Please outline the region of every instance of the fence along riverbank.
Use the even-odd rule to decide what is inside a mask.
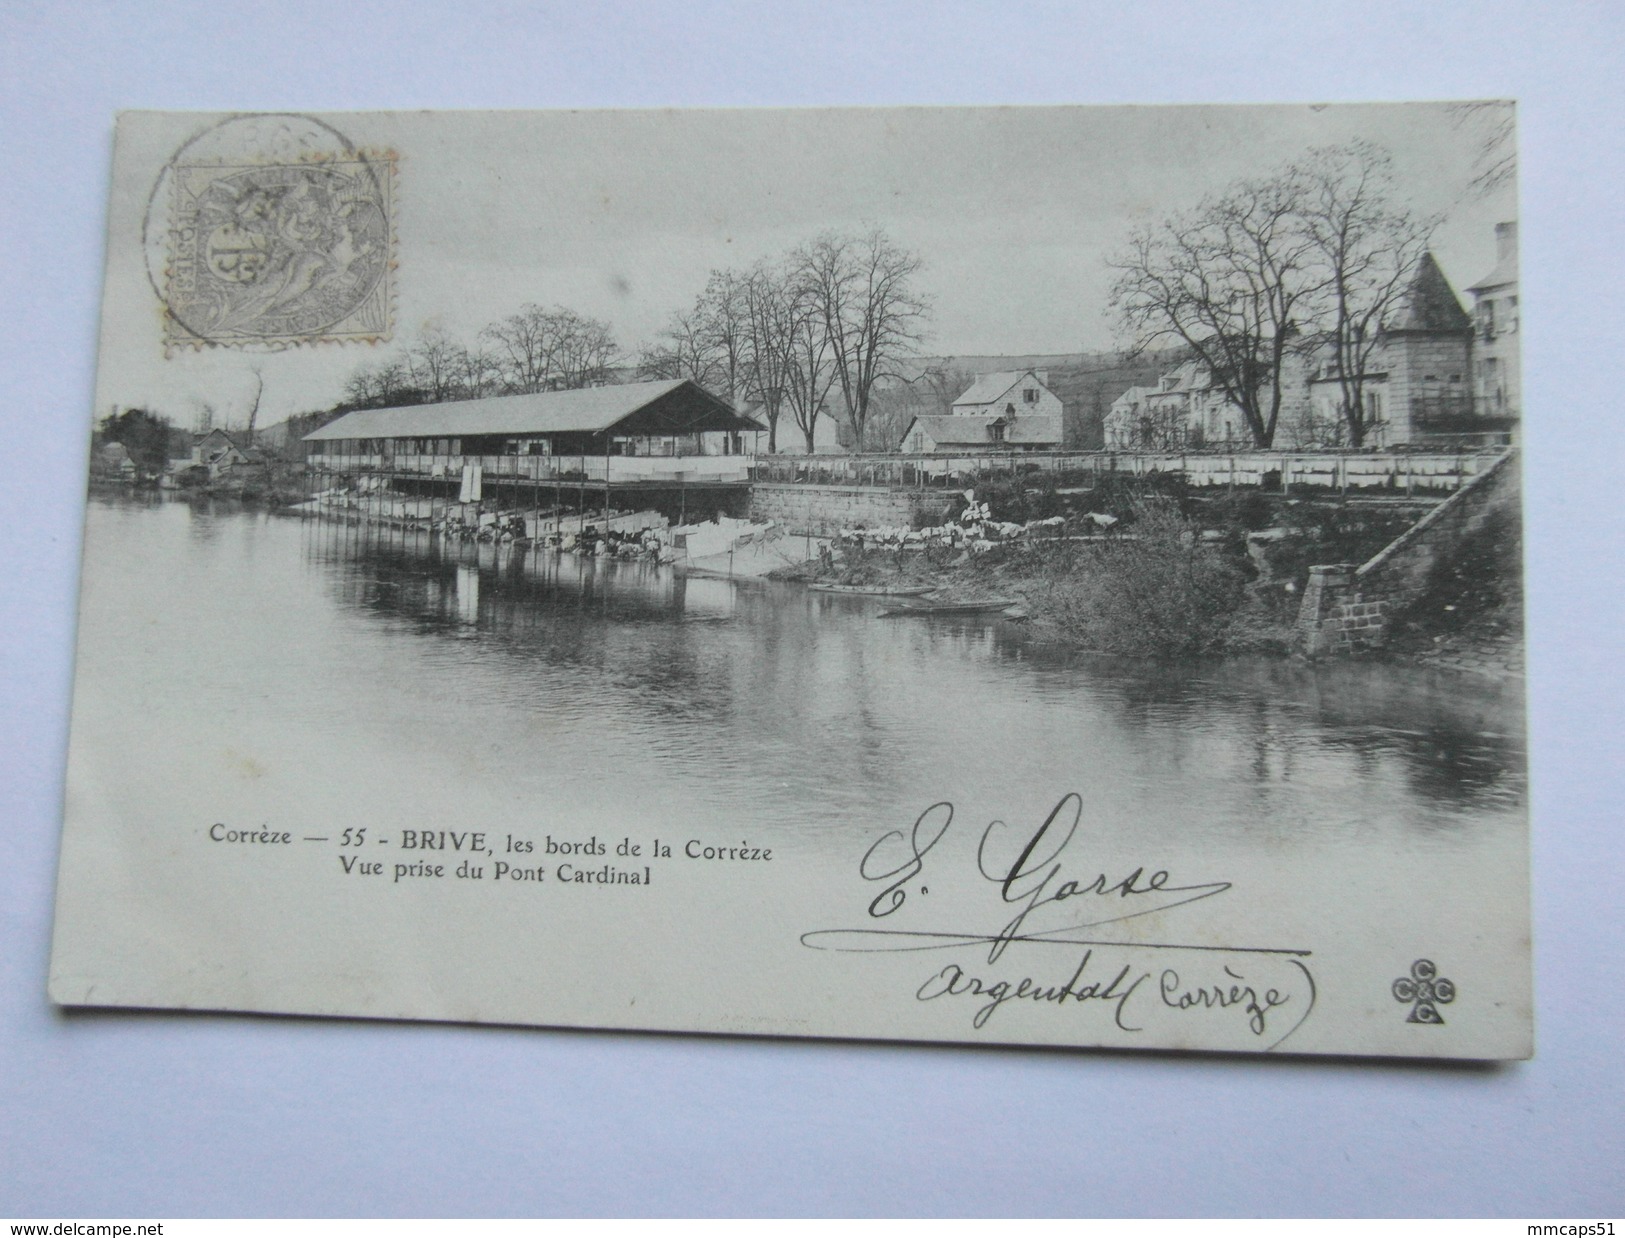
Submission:
[[[1157,453],[1084,452],[936,454],[757,455],[752,462],[751,480],[768,483],[918,488],[955,485],[975,477],[1033,471],[1130,476],[1180,473],[1192,487],[1252,487],[1287,492],[1296,487],[1337,491],[1380,490],[1410,494],[1420,491],[1455,491],[1489,469],[1505,454],[1505,449],[1463,451],[1312,452],[1280,451]]]

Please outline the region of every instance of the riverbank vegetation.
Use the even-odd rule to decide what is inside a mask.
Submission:
[[[1284,633],[1276,633],[1272,615],[1256,604],[1249,606],[1248,574],[1239,558],[1208,542],[1171,501],[1143,500],[1134,512],[1130,532],[1085,543],[1062,542],[1031,592],[1036,618],[1075,645],[1113,652],[1144,655],[1177,656],[1284,643]]]
[[[1041,638],[1086,650],[1142,656],[1172,656],[1265,649],[1285,652],[1291,619],[1254,587],[1257,574],[1235,550],[1206,538],[1169,500],[1153,498],[1139,502],[1119,532],[1069,534],[947,554],[936,548],[915,555],[883,549],[843,547],[833,579],[846,583],[933,585],[943,601],[999,596],[1017,601]]]
[[[1179,477],[1105,478],[1088,488],[1063,474],[1017,474],[986,479],[975,488],[971,510],[986,511],[988,525],[1030,525],[1027,534],[889,544],[873,535],[838,539],[834,559],[813,573],[817,578],[847,584],[931,586],[942,600],[1015,599],[1041,639],[1084,650],[1152,657],[1288,651],[1311,564],[1365,561],[1399,535],[1426,510],[1425,505],[1352,503],[1336,497],[1289,498],[1245,490],[1212,494],[1191,490]]]

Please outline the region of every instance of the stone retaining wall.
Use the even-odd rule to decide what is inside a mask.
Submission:
[[[1369,598],[1356,589],[1357,566],[1352,563],[1312,566],[1297,624],[1297,638],[1302,651],[1311,657],[1345,654],[1378,647],[1385,641],[1394,608],[1388,599],[1374,596]]]
[[[941,492],[895,489],[884,487],[757,483],[752,487],[750,505],[751,519],[776,521],[792,531],[828,535],[851,528],[911,527],[922,522],[932,524],[942,523],[956,499],[962,507],[964,501],[956,491],[950,499]]]
[[[1492,513],[1521,501],[1521,486],[1516,454],[1510,451],[1363,565],[1337,564],[1312,566],[1297,622],[1297,640],[1302,651],[1311,657],[1377,648],[1385,644],[1393,618],[1423,595],[1436,569],[1449,560],[1467,537],[1481,529]]]

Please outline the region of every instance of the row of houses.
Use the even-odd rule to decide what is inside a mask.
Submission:
[[[188,456],[166,460],[160,471],[139,466],[124,443],[116,441],[99,444],[92,453],[90,472],[97,479],[139,484],[155,482],[166,486],[179,487],[193,483],[215,483],[231,477],[241,478],[262,473],[267,463],[265,453],[257,447],[241,443],[225,430],[216,428],[205,433],[193,435]]]
[[[1370,369],[1361,378],[1366,446],[1381,448],[1512,436],[1521,417],[1516,223],[1503,223],[1497,227],[1498,260],[1493,272],[1467,290],[1474,302],[1469,315],[1433,255],[1425,253],[1397,310],[1386,323]],[[1106,449],[1158,451],[1251,446],[1253,439],[1241,411],[1206,366],[1192,360],[1166,372],[1155,386],[1131,386],[1112,404],[1103,424]],[[1283,372],[1283,397],[1275,444],[1297,449],[1332,448],[1348,445],[1342,378],[1326,353],[1312,350],[1288,356]]]
[[[754,455],[764,447],[765,426],[690,380],[661,381],[350,412],[304,438],[306,452],[318,466],[367,461],[432,469],[465,457],[524,457],[504,470],[534,478],[576,475],[675,478],[714,473],[706,458]],[[1379,448],[1452,441],[1471,433],[1509,434],[1519,418],[1516,224],[1498,227],[1499,260],[1492,274],[1468,289],[1475,303],[1469,316],[1433,255],[1423,255],[1398,311],[1386,322],[1375,368],[1363,378],[1368,447]],[[912,416],[894,447],[909,454],[1058,451],[1064,446],[1064,408],[1042,369],[982,373],[953,401],[950,413]],[[1131,386],[1117,397],[1104,417],[1104,448],[1121,451],[1156,451],[1253,446],[1244,418],[1205,365],[1189,360],[1163,373],[1156,384]],[[1290,358],[1276,445],[1296,449],[1343,447],[1342,384],[1325,357],[1310,352]],[[196,445],[190,466],[218,471],[253,466],[249,453],[217,430]]]
[[[1496,226],[1497,263],[1491,272],[1466,290],[1473,302],[1468,312],[1433,254],[1423,254],[1359,384],[1364,445],[1376,449],[1416,445],[1466,445],[1511,439],[1521,418],[1517,225],[1510,221]],[[976,451],[1053,451],[1064,446],[1063,403],[1049,387],[1047,371],[1028,369],[979,374],[945,414],[913,416],[894,445],[899,451],[925,454]],[[1119,451],[1162,451],[1252,447],[1255,439],[1242,412],[1205,364],[1189,360],[1162,373],[1154,385],[1131,385],[1116,398],[1103,418],[1101,447]],[[1345,385],[1326,349],[1290,353],[1284,362],[1282,403],[1273,443],[1295,449],[1328,449],[1348,446]],[[853,450],[835,416],[822,421],[815,451],[837,453]]]

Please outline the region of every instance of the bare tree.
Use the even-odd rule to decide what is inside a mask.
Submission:
[[[604,381],[619,352],[608,324],[561,307],[546,308],[528,304],[517,313],[488,326],[479,334],[480,345],[470,349],[438,327],[426,329],[417,343],[403,353],[378,364],[358,367],[345,382],[342,403],[355,408],[376,408],[573,388]]]
[[[260,407],[264,389],[263,371],[256,365],[252,370],[255,384],[253,393],[250,400],[246,429],[245,446],[252,446],[255,434],[257,418]]]
[[[346,381],[344,389],[344,402],[355,407],[377,408],[420,403],[424,401],[421,392],[413,386],[408,366],[400,358],[394,358],[373,366],[362,366],[357,368]]]
[[[639,370],[652,379],[690,378],[709,389],[715,388],[723,371],[718,361],[717,352],[706,321],[701,312],[697,309],[673,313],[657,344],[644,348],[639,360]]]
[[[533,304],[526,304],[519,312],[486,327],[481,333],[481,339],[488,342],[500,368],[503,385],[511,393],[528,393],[546,390],[555,375],[557,342],[550,313]]]
[[[495,359],[487,351],[456,345],[450,362],[454,388],[459,399],[478,399],[499,393],[501,389],[500,368]]]
[[[827,411],[827,400],[840,371],[832,338],[826,329],[822,309],[814,292],[804,286],[790,292],[786,302],[785,335],[784,399],[794,423],[802,433],[807,454],[814,453],[818,421]]]
[[[868,429],[871,441],[882,443],[888,448],[895,448],[915,417],[951,414],[954,401],[977,380],[974,372],[954,367],[933,365],[912,378],[897,376],[898,381],[878,384],[872,394]]]
[[[876,229],[860,237],[827,232],[798,248],[791,257],[799,299],[805,299],[821,328],[858,445],[863,445],[874,384],[889,365],[919,345],[929,311],[928,301],[913,288],[913,280],[924,264],[918,256],[896,245],[883,230]]]
[[[929,387],[933,407],[931,411],[941,414],[950,414],[955,401],[975,383],[977,376],[974,370],[954,367],[937,367],[926,371],[925,378]]]
[[[755,267],[745,279],[743,296],[746,319],[746,343],[744,351],[745,387],[761,403],[762,415],[768,426],[768,452],[778,451],[778,427],[789,391],[791,369],[795,365],[799,318],[787,275],[782,269],[764,262]]]
[[[530,303],[515,314],[487,327],[481,334],[501,372],[504,388],[514,394],[583,387],[604,380],[619,351],[608,324],[563,307],[543,308]]]
[[[1517,171],[1515,136],[1515,104],[1509,100],[1482,100],[1449,105],[1452,122],[1459,128],[1477,130],[1477,143],[1475,172],[1470,188],[1478,197],[1484,197],[1514,182]]]
[[[1309,400],[1299,415],[1289,420],[1283,427],[1287,447],[1297,450],[1331,450],[1345,445],[1347,441],[1346,423],[1340,407],[1324,408],[1317,401]]]
[[[640,370],[656,378],[688,377],[732,402],[744,394],[750,367],[751,327],[748,289],[751,277],[729,269],[713,269],[705,287],[689,310],[673,313],[657,344],[645,349],[640,359]]]
[[[750,278],[732,269],[712,270],[696,308],[715,363],[715,383],[730,403],[738,399],[748,366],[747,353],[750,343],[750,328],[747,286]]]
[[[1301,225],[1306,183],[1299,169],[1288,168],[1267,179],[1241,181],[1222,194],[1205,198],[1197,207],[1136,230],[1110,265],[1118,272],[1109,303],[1136,351],[1180,343],[1208,368],[1212,382],[1239,409],[1256,445],[1267,448],[1273,441],[1284,398],[1283,364],[1290,350],[1302,346],[1303,316],[1310,312],[1322,278],[1313,242]]]
[[[1383,328],[1400,305],[1426,251],[1435,220],[1420,218],[1396,203],[1390,155],[1370,143],[1358,141],[1346,145],[1313,150],[1297,165],[1302,179],[1301,228],[1310,241],[1314,272],[1308,282],[1317,290],[1313,339],[1339,383],[1342,440],[1349,446],[1362,447],[1375,415],[1366,400],[1366,388],[1376,356],[1383,343]]]
[[[359,407],[370,407],[375,405],[378,387],[375,368],[363,365],[356,368],[345,381],[342,399],[344,403]]]
[[[603,383],[620,352],[608,323],[566,310],[559,317],[559,375],[557,385],[565,390]]]
[[[457,398],[461,394],[457,371],[461,349],[441,328],[433,327],[424,331],[418,343],[406,353],[404,361],[411,385],[421,390],[427,402],[440,402]]]
[[[1182,406],[1174,401],[1147,401],[1134,429],[1134,445],[1142,450],[1161,451],[1179,450],[1187,445],[1190,428]]]

